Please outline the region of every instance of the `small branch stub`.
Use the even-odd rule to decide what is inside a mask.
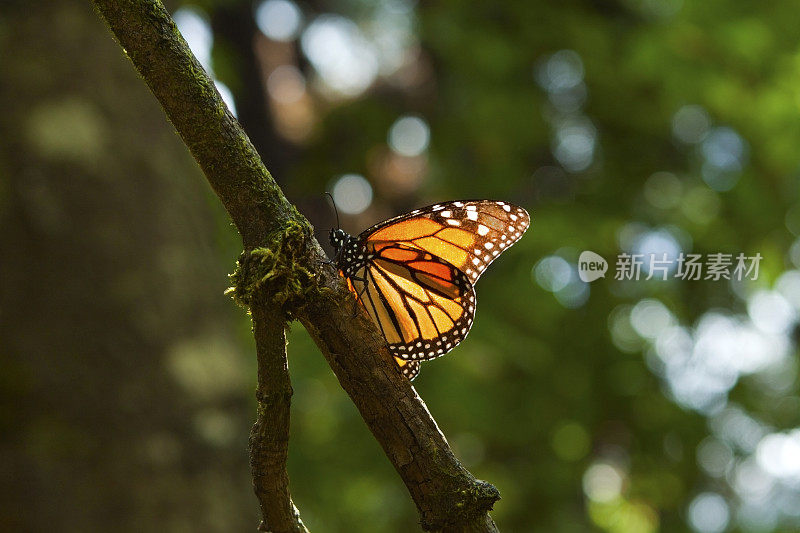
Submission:
[[[290,421],[290,405],[293,392],[290,380],[286,350],[285,322],[278,307],[257,305],[251,311],[258,363],[258,383],[256,391],[257,407],[257,417],[249,437],[250,462],[253,478],[253,487],[262,512],[260,530],[275,533],[308,533],[291,498],[289,491],[289,480],[286,464],[288,452]]]

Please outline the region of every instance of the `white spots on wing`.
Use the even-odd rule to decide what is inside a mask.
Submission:
[[[473,205],[468,205],[467,207],[466,205],[466,210],[469,211],[477,211],[477,206]]]
[[[481,262],[479,258],[476,257],[472,259],[473,264],[477,266],[480,265]]]
[[[505,204],[503,204],[502,207],[506,212],[510,212],[511,211],[511,207],[509,205]]]
[[[518,220],[518,216],[514,214],[511,214],[510,217],[512,221],[516,221]]]
[[[460,226],[461,224],[462,223],[458,220],[452,219],[447,219],[447,223],[450,225],[455,226]]]
[[[443,209],[445,207],[442,205],[436,204],[438,205],[434,205],[432,208],[433,211],[438,211]]]
[[[495,256],[499,255],[500,252],[497,250],[493,250],[492,252],[492,256],[493,256],[497,257]]]
[[[491,250],[494,246],[495,245],[491,242],[486,242],[484,245],[484,246],[487,250]]]
[[[488,234],[490,230],[489,229],[488,227],[482,224],[480,224],[477,231],[480,236],[484,236]]]
[[[477,221],[478,219],[478,214],[475,210],[471,210],[466,212],[468,220]],[[475,207],[473,206],[467,206],[470,207]]]
[[[453,206],[458,207],[460,207],[459,208],[464,206],[463,202],[457,201],[455,202],[453,202]]]
[[[499,246],[501,249],[506,247],[506,243],[505,242],[501,242],[500,241]]]
[[[452,216],[452,212],[449,210],[443,210],[445,211],[441,211],[440,215],[445,218],[449,218]]]

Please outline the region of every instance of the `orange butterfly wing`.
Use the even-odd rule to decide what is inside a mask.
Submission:
[[[358,238],[367,260],[363,267],[348,279],[348,286],[356,294],[384,335],[390,350],[404,375],[412,380],[418,373],[421,360],[433,359],[447,353],[464,339],[470,330],[474,317],[476,299],[473,285],[493,260],[519,239],[529,226],[530,218],[524,209],[505,202],[479,201],[456,201],[432,205],[386,221],[363,232]]]
[[[530,217],[524,209],[506,202],[479,200],[475,201],[455,201],[432,205],[392,219],[367,230],[360,237],[378,247],[383,243],[398,243],[424,250],[448,262],[466,274],[473,284],[501,252],[519,240],[530,225]]]
[[[475,306],[475,293],[471,283],[465,274],[450,264],[425,251],[398,244],[382,244],[376,247],[367,244],[368,260],[363,268],[350,279],[351,290],[357,294],[373,320],[379,327],[388,344],[390,352],[397,358],[407,361],[432,359],[447,353],[467,335],[473,321]]]

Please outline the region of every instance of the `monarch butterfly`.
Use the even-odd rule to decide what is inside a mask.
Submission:
[[[473,323],[476,301],[474,284],[492,261],[501,253],[516,242],[528,228],[530,220],[528,213],[520,207],[501,201],[478,200],[441,203],[418,209],[378,224],[353,237],[341,229],[331,230],[330,241],[336,253],[335,263],[348,286],[382,332],[390,351],[402,372],[409,379],[414,379],[419,372],[420,362],[438,357],[450,351],[466,337]]]

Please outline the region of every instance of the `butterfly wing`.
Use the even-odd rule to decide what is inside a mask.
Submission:
[[[400,360],[412,362],[436,358],[448,352],[465,338],[472,324],[476,300],[472,284],[466,275],[454,266],[426,251],[399,244],[380,243],[364,245],[369,259],[348,281],[348,286],[357,294],[373,320],[378,326],[387,342],[391,354]],[[418,371],[417,365],[411,365],[415,376]]]
[[[530,224],[530,217],[523,208],[504,202],[485,200],[471,201],[455,201],[436,204],[410,212],[372,227],[361,234],[360,239],[368,244],[378,246],[389,243],[395,243],[423,250],[448,262],[466,274],[473,285],[491,262],[505,250],[519,240]]]
[[[473,285],[493,260],[519,239],[529,226],[529,215],[524,209],[504,202],[480,200],[476,201],[455,201],[432,205],[386,221],[367,230],[359,236],[357,247],[360,266],[348,276],[348,286],[355,293],[383,334],[390,350],[404,375],[412,380],[419,373],[420,361],[436,358],[448,352],[465,338],[471,327],[474,316],[476,300]]]
[[[419,374],[421,362],[417,361],[410,361],[395,357],[395,361],[400,368],[402,373],[407,379],[412,380]]]

